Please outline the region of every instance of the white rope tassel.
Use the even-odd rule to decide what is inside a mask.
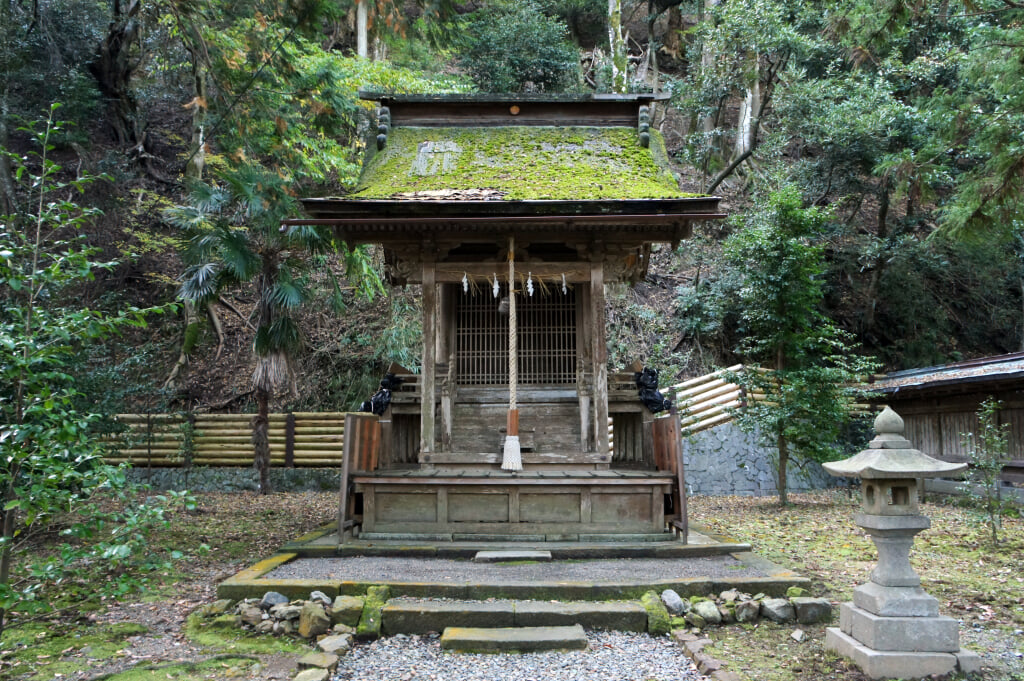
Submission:
[[[462,283],[464,294],[469,293],[469,284],[468,277],[466,273],[464,273],[462,279]]]
[[[517,412],[517,365],[518,361],[517,342],[517,327],[514,260],[514,237],[510,237],[509,246],[509,378],[510,399],[509,408],[510,413]],[[502,465],[502,470],[517,471],[522,470],[521,448],[517,429],[515,433],[507,432],[504,445]],[[518,424],[518,415],[516,414],[515,423]]]
[[[494,276],[492,288],[493,292],[493,297],[498,298],[500,292],[499,283],[496,273],[495,272]]]

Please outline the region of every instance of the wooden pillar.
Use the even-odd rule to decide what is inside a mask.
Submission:
[[[436,358],[445,363],[446,373],[441,379],[440,412],[441,416],[440,433],[440,451],[451,451],[452,421],[453,400],[455,392],[454,319],[455,285],[449,284],[439,284],[438,303]]]
[[[424,258],[422,273],[422,305],[423,319],[422,324],[423,344],[421,382],[421,405],[419,462],[424,463],[424,457],[434,451],[435,433],[435,381],[436,359],[436,306],[437,292],[435,280],[435,264],[432,257]]]
[[[594,422],[594,440],[596,452],[606,456],[610,454],[608,427],[608,387],[607,354],[603,254],[598,248],[592,253],[590,290],[591,334],[593,364],[594,398],[595,415]]]

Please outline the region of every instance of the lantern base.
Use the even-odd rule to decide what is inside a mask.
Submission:
[[[980,657],[971,651],[960,650],[955,653],[928,652],[880,651],[871,649],[837,628],[826,629],[825,648],[850,659],[871,679],[902,679],[926,677],[932,675],[944,675],[956,672],[971,674],[980,671]]]

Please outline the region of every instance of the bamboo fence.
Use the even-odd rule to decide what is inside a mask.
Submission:
[[[190,419],[183,416],[166,414],[120,414],[115,418],[127,427],[125,431],[107,439],[111,452],[106,459],[112,463],[129,462],[136,466],[171,467],[204,466],[241,467],[253,465],[251,414],[196,414]],[[340,466],[343,453],[345,412],[326,413],[296,412],[269,414],[269,433],[271,464],[276,467],[327,467]]]

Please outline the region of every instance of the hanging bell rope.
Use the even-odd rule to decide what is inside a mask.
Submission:
[[[517,471],[522,470],[522,464],[520,443],[518,435],[519,415],[517,407],[517,384],[518,380],[517,369],[518,360],[516,303],[515,288],[514,237],[510,236],[508,253],[509,271],[508,279],[509,285],[508,297],[509,301],[509,385],[510,397],[502,464],[502,470]]]

